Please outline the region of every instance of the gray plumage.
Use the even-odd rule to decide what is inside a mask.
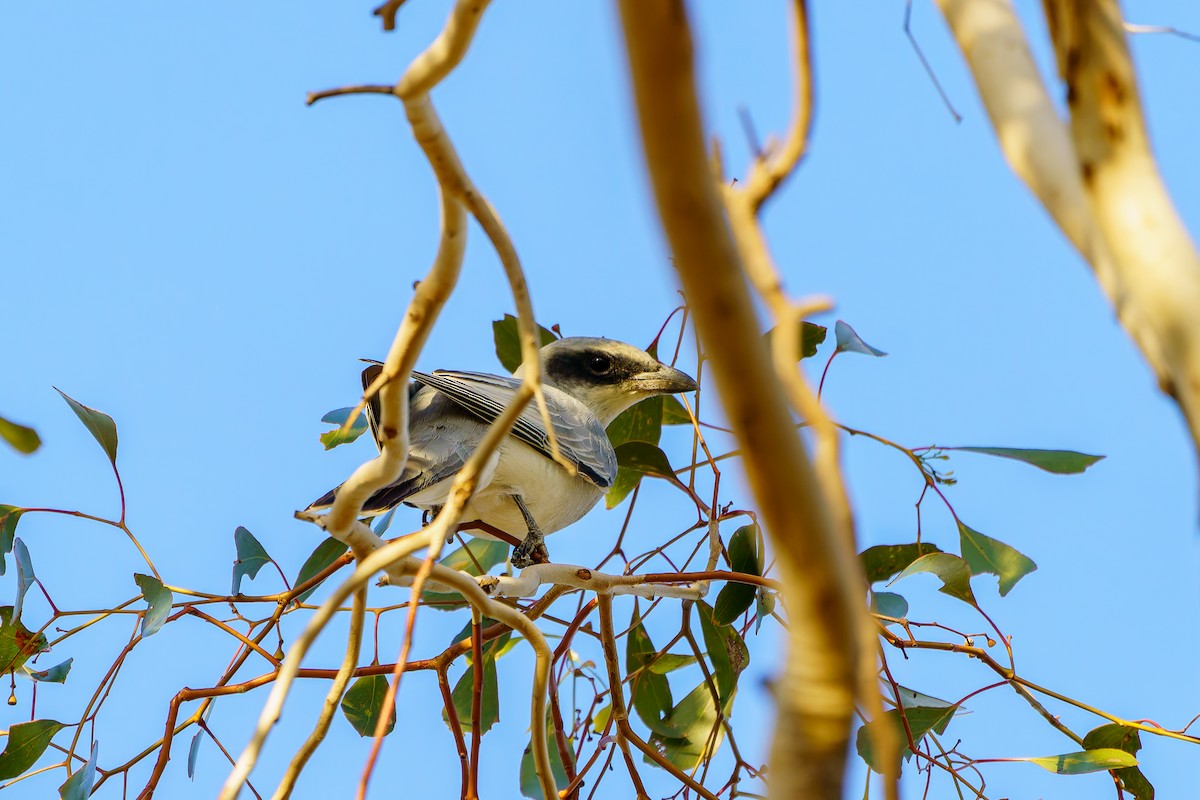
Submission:
[[[580,519],[614,482],[617,470],[616,455],[604,429],[624,410],[651,395],[695,391],[695,381],[680,371],[662,364],[637,347],[613,340],[575,337],[554,341],[541,349],[544,394],[561,455],[577,468],[574,476],[551,458],[548,436],[537,403],[527,404],[510,433],[484,465],[475,494],[462,515],[465,524],[477,520],[525,540],[514,552],[513,563],[520,568],[545,557],[542,534],[552,533]],[[401,503],[436,512],[445,503],[452,480],[520,386],[521,368],[511,377],[460,371],[415,372],[409,389],[410,431],[409,458],[399,479],[370,497],[364,506],[364,515],[380,514]],[[368,405],[368,418],[377,442],[378,398]],[[383,367],[374,364],[363,371],[364,388],[374,380]],[[332,505],[336,488],[312,504],[309,511]],[[477,529],[469,532],[484,538],[494,538]]]

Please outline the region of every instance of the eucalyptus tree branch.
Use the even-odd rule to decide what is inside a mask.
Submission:
[[[367,592],[365,584],[355,592],[345,655],[328,692],[319,717],[313,731],[290,763],[281,780],[272,800],[287,800],[294,790],[296,781],[307,762],[324,739],[357,663],[362,637]]]
[[[842,534],[791,419],[782,388],[762,345],[745,277],[708,162],[693,72],[691,38],[685,7],[677,0],[621,0],[620,7],[647,164],[666,235],[740,450],[765,528],[777,552],[792,624],[783,674],[777,686],[778,715],[771,757],[772,792],[781,797],[838,798],[841,790],[859,663],[859,617],[866,613],[861,596],[849,601],[862,582],[849,540]]]
[[[1200,327],[1195,325],[1195,309],[1200,306],[1200,257],[1164,186],[1151,152],[1119,6],[1115,0],[1045,0],[1044,4],[1061,76],[1067,86],[1069,125],[1060,118],[1038,71],[1011,0],[937,0],[968,63],[1006,159],[1020,178],[1029,186],[1094,271],[1123,325],[1155,372],[1162,389],[1177,401],[1190,427],[1194,445],[1200,450]]]

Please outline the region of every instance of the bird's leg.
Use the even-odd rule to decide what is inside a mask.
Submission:
[[[512,564],[519,569],[523,569],[535,563],[549,563],[548,552],[545,545],[544,536],[520,495],[510,495],[520,510],[528,528],[527,535],[519,545],[514,548],[512,556]]]

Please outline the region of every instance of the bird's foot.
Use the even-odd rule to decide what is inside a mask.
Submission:
[[[549,563],[549,557],[543,534],[537,531],[530,531],[522,542],[513,549],[511,561],[514,567],[523,569],[537,563]]]

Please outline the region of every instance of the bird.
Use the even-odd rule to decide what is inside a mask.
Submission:
[[[583,517],[613,484],[617,473],[617,458],[605,429],[625,410],[648,397],[696,391],[696,381],[684,372],[664,364],[642,349],[617,340],[587,337],[563,337],[540,348],[543,391],[561,457],[574,467],[571,471],[553,459],[549,439],[537,402],[530,402],[480,472],[477,487],[462,516],[465,528],[476,537],[497,539],[485,530],[491,527],[521,540],[512,553],[512,565],[520,569],[549,559],[543,536],[559,531]],[[409,390],[409,450],[404,470],[397,480],[373,494],[364,504],[363,516],[380,515],[402,503],[436,514],[447,501],[452,481],[482,440],[487,429],[518,391],[524,374],[524,364],[510,376],[439,369],[431,373],[413,372]],[[378,447],[379,401],[377,394],[367,405],[368,420]],[[308,506],[308,512],[320,511],[334,504],[337,487]],[[374,381],[384,367],[375,361],[361,373],[364,389]],[[470,522],[483,523],[484,528],[470,528]]]

